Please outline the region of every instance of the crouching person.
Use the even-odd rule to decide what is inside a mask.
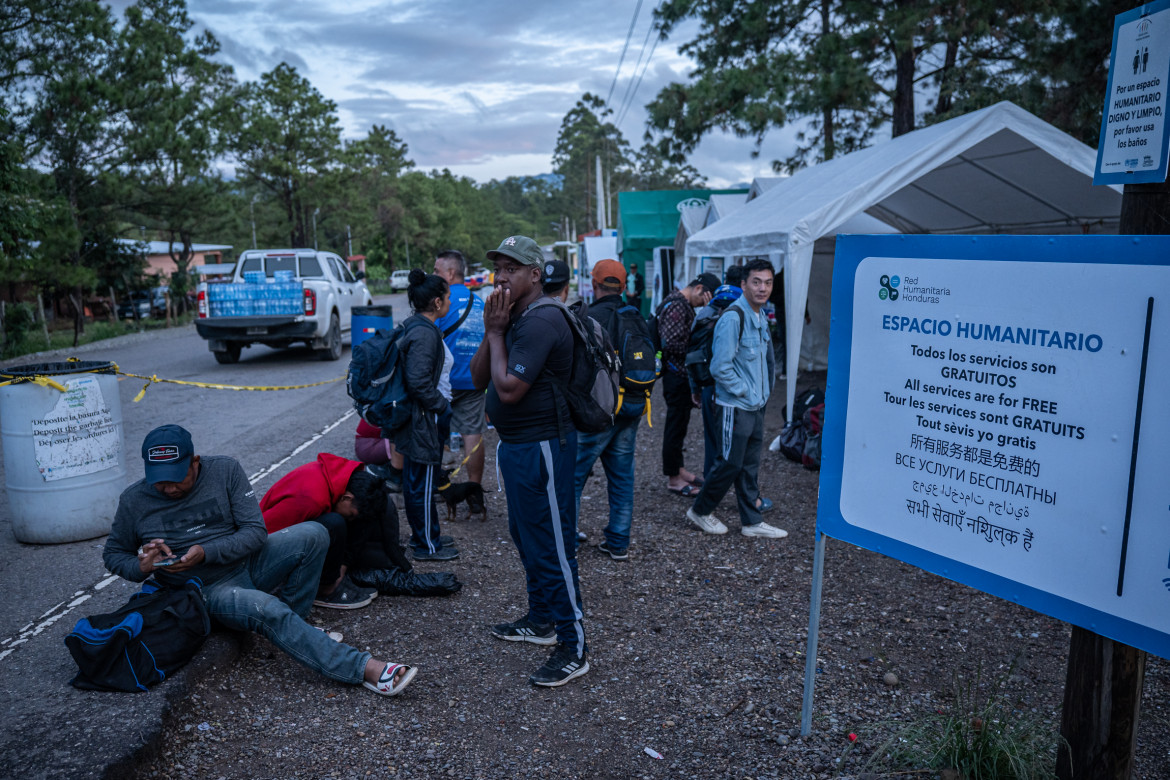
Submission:
[[[137,583],[153,576],[163,586],[182,586],[189,578],[199,578],[210,616],[228,628],[258,632],[299,663],[337,681],[363,686],[388,697],[400,693],[415,675],[415,668],[383,661],[347,645],[305,621],[313,602],[330,539],[319,523],[302,523],[268,536],[257,500],[241,466],[231,457],[195,455],[190,434],[178,425],[164,425],[147,434],[142,447],[146,476],[122,492],[113,526],[102,553],[105,565],[112,573]],[[279,586],[280,597],[270,595]]]
[[[382,480],[367,472],[362,463],[322,452],[315,461],[296,468],[274,484],[259,502],[265,526],[270,534],[311,520],[325,527],[331,537],[321,573],[320,586],[313,605],[336,609],[353,609],[366,606],[377,594],[377,590],[359,587],[347,575],[347,570],[356,565],[366,543],[375,532],[379,533],[384,519],[388,512],[387,497]],[[384,541],[392,554],[392,564],[408,572],[411,567],[398,541],[397,518],[395,513],[393,537]]]

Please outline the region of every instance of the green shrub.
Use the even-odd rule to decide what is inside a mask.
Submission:
[[[1057,746],[1063,742],[1055,725],[1024,708],[1018,708],[1008,699],[1006,687],[1014,665],[1003,676],[985,685],[981,670],[965,681],[956,673],[954,703],[916,721],[890,723],[875,727],[874,731],[887,731],[891,734],[876,750],[868,766],[890,771],[949,770],[965,780],[1049,780],[1054,777]]]

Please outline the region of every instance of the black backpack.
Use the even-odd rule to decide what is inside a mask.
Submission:
[[[352,349],[351,360],[346,379],[346,389],[359,415],[368,423],[383,430],[384,434],[396,432],[410,422],[413,406],[406,389],[404,362],[401,358],[400,342],[407,329],[404,323],[392,331],[381,329]]]
[[[70,683],[79,689],[135,692],[144,691],[185,665],[197,652],[210,632],[210,621],[197,578],[192,578],[182,588],[161,587],[154,581],[145,582],[140,592],[132,596],[128,603],[114,612],[81,618],[64,641],[80,670]]]
[[[620,364],[606,332],[597,321],[554,299],[544,297],[529,305],[524,315],[542,306],[555,306],[563,313],[573,335],[574,347],[569,380],[564,386],[557,387],[564,396],[568,412],[575,428],[582,433],[600,433],[612,427],[619,398],[618,387],[620,372]]]
[[[635,307],[626,305],[617,309],[614,322],[617,339],[614,348],[620,363],[619,382],[619,400],[615,414],[624,417],[636,417],[645,413],[649,423],[650,396],[659,373],[658,350],[652,339],[649,326]]]
[[[685,362],[687,370],[695,384],[700,387],[712,387],[715,383],[710,371],[710,363],[712,356],[714,330],[719,318],[733,307],[728,306],[721,310],[717,310],[710,316],[695,321],[690,337]],[[745,321],[742,310],[736,308],[736,312],[740,319],[740,337],[742,339]]]

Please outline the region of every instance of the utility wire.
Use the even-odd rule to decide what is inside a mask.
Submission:
[[[643,56],[645,55],[650,36],[655,30],[653,11],[651,17],[651,21],[645,37],[632,73],[636,75],[639,67],[642,63]],[[631,77],[622,98],[617,114],[624,114],[626,109],[626,105],[629,100],[633,83],[635,79]],[[657,11],[657,4],[654,10]]]
[[[636,23],[640,10],[642,0],[638,0],[633,15],[627,36],[611,86],[605,102],[608,105],[616,85],[620,72]]]
[[[638,76],[632,92],[629,101],[619,116],[616,124],[620,124],[626,114],[633,103],[643,78],[648,67],[660,37],[655,37],[655,39],[642,71]]]

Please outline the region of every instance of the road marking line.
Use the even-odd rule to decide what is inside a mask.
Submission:
[[[351,409],[340,418],[327,426],[294,449],[286,457],[254,474],[249,477],[250,483],[254,485],[259,481],[270,475],[294,457],[299,454],[350,418],[355,415],[355,410]]]

